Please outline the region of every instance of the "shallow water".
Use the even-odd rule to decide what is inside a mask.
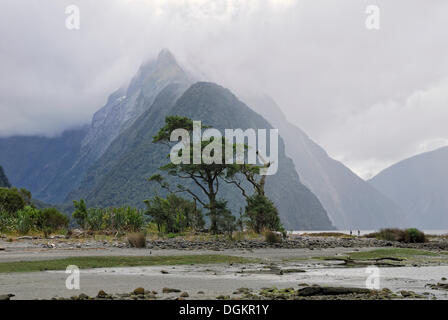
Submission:
[[[307,233],[311,234],[316,233],[343,233],[349,235],[350,235],[350,231],[351,230],[314,230],[310,231],[302,230],[295,230],[297,231],[292,231],[292,234],[300,234]],[[446,235],[448,234],[448,230],[446,229],[442,229],[438,230],[422,230],[425,234],[432,235]],[[376,232],[379,230],[359,230],[361,236]],[[358,235],[358,231],[357,229],[353,229],[352,231],[352,235]]]
[[[434,294],[439,298],[447,299],[447,295],[448,291],[442,290],[432,290],[426,285],[442,282],[441,278],[448,278],[448,266],[427,266],[423,267],[383,267],[379,268],[379,285],[380,289],[384,288],[388,288],[393,291],[404,290],[410,290],[418,293],[429,292]],[[307,274],[314,283],[321,284],[335,284],[343,286],[347,286],[366,287],[366,282],[369,275],[366,268],[327,268],[325,269],[318,269],[310,270]]]

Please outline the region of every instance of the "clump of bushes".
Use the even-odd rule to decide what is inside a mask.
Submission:
[[[16,217],[12,219],[14,228],[15,226],[15,230],[21,234],[26,234],[33,230],[41,229],[38,226],[40,218],[40,212],[37,210],[29,206],[28,206],[16,212]]]
[[[415,228],[412,228],[405,230],[403,235],[403,239],[402,241],[406,243],[422,243],[426,242],[426,238],[425,234],[421,231]]]
[[[144,201],[147,207],[145,214],[150,217],[151,221],[155,223],[159,232],[172,233],[181,233],[188,229],[195,230],[199,230],[203,228],[205,224],[203,217],[202,211],[196,207],[195,203],[174,194],[170,194],[165,198],[157,196],[151,199]]]
[[[13,232],[17,232],[21,234],[26,234],[32,231],[38,231],[42,232],[46,235],[53,233],[59,230],[63,230],[67,228],[69,221],[68,217],[61,213],[56,208],[48,208],[41,210],[39,210],[30,206],[25,206],[24,208],[13,213],[3,210],[0,211],[0,227],[2,231]]]
[[[80,200],[79,202],[75,201],[74,202],[75,211],[72,216],[80,227],[86,230],[95,231],[106,230],[118,232],[136,232],[141,230],[144,226],[146,221],[143,211],[132,207],[108,208],[87,208],[84,200]]]
[[[282,236],[280,233],[271,231],[266,231],[264,235],[265,237],[265,241],[268,243],[272,243],[270,244],[277,243],[281,243],[282,241]]]
[[[372,233],[365,235],[365,237],[370,238],[375,238],[379,240],[394,241],[400,241],[400,239],[402,239],[403,230],[399,229],[387,228],[383,229],[379,229],[381,230],[378,232]]]
[[[53,233],[58,230],[67,228],[69,223],[69,218],[65,215],[61,213],[55,208],[46,208],[39,211],[37,222],[37,225],[40,230],[43,231],[46,236],[49,234]]]
[[[146,247],[146,238],[144,234],[142,233],[129,233],[128,235],[127,233],[127,238],[128,242],[131,246],[132,247],[138,248],[142,248]]]
[[[393,228],[385,228],[387,229],[382,229],[378,232],[369,234],[364,237],[371,238],[375,238],[381,240],[391,241],[395,241],[407,243],[422,243],[426,242],[426,238],[425,234],[421,231],[415,228],[410,228],[405,230]]]

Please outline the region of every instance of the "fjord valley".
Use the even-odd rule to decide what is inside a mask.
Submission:
[[[129,83],[110,94],[105,105],[94,114],[90,124],[67,130],[55,137],[35,136],[13,136],[0,138],[0,273],[6,280],[0,286],[0,291],[8,294],[3,297],[86,300],[125,299],[141,300],[176,299],[446,299],[446,281],[448,242],[445,234],[425,234],[419,229],[437,226],[445,229],[447,207],[443,197],[446,189],[446,147],[399,163],[366,182],[342,163],[332,158],[300,128],[289,122],[275,101],[262,93],[240,96],[219,84],[189,73],[179,64],[173,54],[165,49],[155,58],[144,62]],[[194,132],[194,121],[201,121],[205,129],[278,130],[278,158],[267,161],[256,151],[258,163],[172,163],[169,152],[176,142],[170,136],[174,129],[182,129],[189,134]],[[70,264],[82,269],[86,285],[75,294],[59,284],[60,273]],[[380,288],[365,289],[361,274],[366,266],[376,266],[385,269],[385,284]],[[210,146],[217,141],[204,139],[199,144],[200,151],[216,155]],[[261,175],[261,170],[271,167],[272,161],[278,169],[273,175]],[[182,152],[191,153],[194,138],[183,144]],[[333,272],[333,277],[322,277],[322,270]],[[225,141],[233,150],[239,147],[237,143]],[[395,270],[402,270],[404,276],[398,280]],[[437,275],[437,281],[421,274]],[[358,230],[373,230],[363,236]],[[44,286],[38,293],[32,286]],[[336,229],[355,231],[347,234]]]

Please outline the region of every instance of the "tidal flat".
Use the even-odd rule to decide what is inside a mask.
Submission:
[[[0,295],[14,295],[11,299],[142,299],[150,300],[161,299],[448,299],[448,254],[444,238],[428,244],[404,246],[400,244],[376,242],[361,239],[313,238],[301,237],[300,244],[270,245],[255,242],[235,244],[230,249],[228,244],[215,244],[211,242],[190,245],[185,242],[148,242],[148,247],[140,249],[106,243],[102,241],[84,240],[80,245],[55,238],[51,240],[23,238],[14,241],[0,240]],[[71,290],[66,287],[67,274],[65,269],[69,265],[77,265],[80,269],[80,288]],[[370,288],[368,284],[371,279],[367,268],[378,267],[378,287]]]

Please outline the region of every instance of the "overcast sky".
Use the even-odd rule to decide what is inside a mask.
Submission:
[[[362,177],[367,178],[389,165],[412,155],[448,144],[448,1],[440,0],[217,0],[0,0],[0,136],[19,134],[58,134],[64,129],[89,122],[94,112],[102,106],[111,92],[129,81],[143,60],[155,56],[163,48],[169,48],[184,66],[211,80],[235,90],[263,92],[274,98],[292,122],[304,130],[333,157],[343,162]],[[377,5],[380,10],[380,30],[368,30],[365,26],[367,5]],[[65,25],[67,6],[73,4],[80,8],[80,30],[68,30]]]

